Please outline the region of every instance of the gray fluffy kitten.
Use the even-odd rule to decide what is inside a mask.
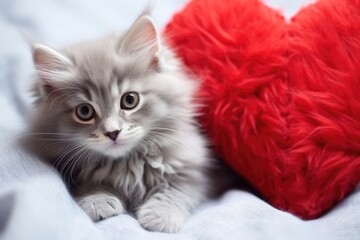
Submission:
[[[37,98],[35,115],[31,128],[33,149],[45,160],[55,166],[68,182],[72,193],[84,211],[95,221],[103,219],[130,211],[134,212],[139,222],[144,228],[152,231],[175,232],[179,230],[193,207],[208,195],[208,177],[204,170],[210,159],[204,138],[200,134],[194,119],[196,108],[194,101],[194,93],[198,85],[185,71],[170,49],[164,45],[149,14],[142,14],[125,34],[118,36],[114,35],[98,40],[86,42],[68,47],[59,52],[41,44],[33,44],[32,48],[34,61],[38,78],[35,90]]]

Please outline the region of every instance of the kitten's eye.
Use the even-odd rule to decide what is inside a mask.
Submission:
[[[134,108],[138,105],[139,101],[139,95],[135,92],[128,92],[123,95],[121,99],[121,108],[125,110],[130,110]]]
[[[87,121],[91,120],[94,116],[95,115],[95,111],[92,105],[85,103],[83,104],[81,104],[76,107],[76,116],[82,121]]]

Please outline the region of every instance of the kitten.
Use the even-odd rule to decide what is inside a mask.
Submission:
[[[210,153],[194,119],[196,111],[194,100],[197,83],[185,71],[170,49],[161,40],[158,32],[150,16],[145,12],[137,19],[126,33],[120,36],[114,35],[102,39],[82,43],[68,47],[61,51],[56,51],[42,44],[33,44],[32,49],[37,78],[35,93],[37,97],[35,116],[31,124],[32,148],[44,159],[56,167],[70,186],[70,190],[84,211],[95,221],[127,212],[134,212],[140,224],[147,230],[167,232],[178,232],[192,209],[209,195],[209,177],[205,172],[205,166],[210,164]]]

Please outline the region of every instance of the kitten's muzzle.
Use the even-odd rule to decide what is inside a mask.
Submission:
[[[103,134],[111,139],[111,140],[116,141],[116,140],[118,136],[121,131],[122,130],[117,130],[115,131],[110,132],[106,132]]]

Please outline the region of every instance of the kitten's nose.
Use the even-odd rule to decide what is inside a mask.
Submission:
[[[121,131],[122,130],[115,130],[117,131],[109,132],[105,132],[104,135],[108,137],[112,140],[115,141],[117,139],[118,135]]]

